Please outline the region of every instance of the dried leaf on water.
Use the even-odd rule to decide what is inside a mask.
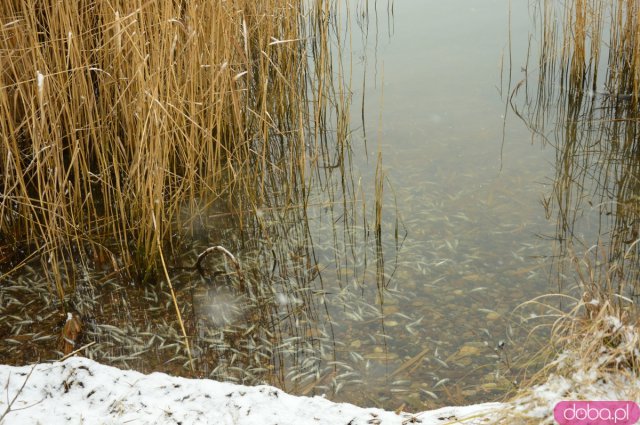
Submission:
[[[62,330],[61,339],[62,352],[66,355],[72,352],[74,349],[82,331],[82,321],[80,317],[77,313],[67,313],[67,318],[64,326]]]

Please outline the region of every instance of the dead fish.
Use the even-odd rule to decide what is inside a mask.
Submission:
[[[449,368],[449,365],[444,361],[436,357],[433,357],[433,358],[437,363],[446,368]]]
[[[432,392],[421,388],[420,391],[421,391],[434,399],[438,400],[438,396],[434,393]]]
[[[449,378],[445,378],[440,380],[433,386],[434,389],[450,381],[450,379]]]

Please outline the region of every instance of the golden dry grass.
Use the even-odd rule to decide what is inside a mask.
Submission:
[[[640,4],[636,2],[615,2],[604,0],[572,0],[564,3],[545,1],[536,3],[541,19],[538,28],[540,42],[537,70],[526,70],[532,74],[512,92],[512,99],[519,92],[532,93],[523,108],[515,107],[515,112],[544,144],[550,144],[556,151],[556,170],[551,191],[542,201],[548,218],[556,221],[556,261],[552,271],[558,277],[559,293],[532,300],[520,308],[543,307],[546,316],[539,319],[540,326],[533,329],[550,338],[540,351],[530,357],[530,363],[540,370],[525,381],[512,402],[525,400],[532,411],[538,401],[532,388],[546,384],[553,374],[573,383],[572,398],[594,396],[588,391],[602,387],[602,382],[617,382],[619,394],[636,400],[639,395],[635,386],[625,393],[624,378],[635,384],[640,373],[640,365],[637,354],[640,313],[637,307],[638,281],[640,274],[638,187],[638,151],[640,63],[637,56],[640,51]],[[554,419],[529,416],[522,410],[506,415],[504,423],[551,423]],[[585,216],[597,216],[600,221],[595,230],[584,223]],[[579,381],[573,378],[595,376],[600,382]],[[571,276],[575,276],[578,285],[572,285]],[[558,394],[558,402],[567,395]]]
[[[108,263],[139,282],[153,279],[157,272],[159,253],[174,233],[188,231],[193,216],[222,196],[236,212],[254,211],[279,193],[284,203],[300,200],[296,192],[304,185],[306,168],[320,150],[329,107],[335,107],[339,124],[349,112],[341,90],[335,89],[329,40],[334,10],[325,2],[187,0],[135,1],[102,0],[70,2],[8,0],[0,3],[0,141],[0,244],[7,249],[25,248],[46,266],[60,298],[71,284],[61,276],[72,277],[69,260]]]
[[[640,396],[637,382],[640,377],[640,360],[637,347],[640,343],[640,316],[637,308],[631,300],[616,293],[616,288],[626,283],[616,281],[622,277],[618,266],[597,255],[588,254],[582,258],[573,258],[581,296],[577,298],[558,294],[539,298],[526,303],[522,307],[533,304],[546,304],[547,310],[555,313],[546,318],[552,318],[549,342],[534,356],[545,365],[532,376],[521,383],[520,388],[498,413],[495,423],[520,423],[524,424],[553,423],[553,409],[556,403],[563,400],[589,399],[603,399],[616,396],[621,400],[633,400]],[[563,311],[557,307],[560,297],[563,303],[570,301],[572,308]]]

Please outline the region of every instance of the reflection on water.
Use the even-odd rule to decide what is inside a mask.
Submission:
[[[513,388],[522,349],[520,320],[509,315],[515,305],[541,292],[545,286],[544,261],[536,259],[546,252],[546,242],[535,237],[546,224],[536,206],[539,183],[546,174],[542,152],[519,143],[525,129],[509,129],[509,142],[501,149],[503,106],[494,87],[499,81],[498,62],[506,33],[504,5],[492,2],[493,12],[474,8],[472,3],[419,2],[394,7],[394,36],[368,31],[363,64],[378,71],[354,70],[354,75],[366,75],[364,106],[369,152],[363,152],[364,132],[351,133],[353,150],[344,162],[332,161],[334,153],[324,152],[322,165],[280,192],[264,192],[265,206],[252,216],[234,214],[222,204],[200,209],[197,219],[188,218],[194,237],[173,242],[174,250],[184,254],[172,260],[171,276],[190,340],[195,372],[190,372],[189,363],[173,313],[170,291],[163,280],[152,286],[130,286],[116,274],[99,273],[79,264],[77,290],[67,301],[85,317],[84,342],[97,342],[83,351],[87,356],[119,366],[215,378],[250,384],[269,382],[297,394],[325,394],[332,399],[370,405],[417,410],[452,403],[465,403],[497,397]],[[3,350],[14,363],[57,357],[55,340],[63,319],[38,270],[27,270],[18,277],[29,282],[29,294],[19,285],[3,287],[2,336],[7,338]],[[222,244],[241,260],[247,286],[242,290],[233,269],[220,258],[207,258],[206,275],[184,270],[207,246]],[[383,182],[381,229],[376,230],[376,183]],[[376,177],[375,148],[379,144],[387,179]],[[273,166],[273,172],[286,181],[286,168]],[[272,164],[284,163],[280,153],[273,152]],[[369,50],[377,44],[376,61]],[[380,131],[374,130],[381,112]],[[356,126],[363,119],[354,112]]]
[[[201,209],[197,220],[190,220],[194,238],[174,241],[181,258],[174,258],[170,271],[191,343],[196,373],[191,373],[175,320],[170,313],[172,299],[165,281],[149,287],[124,286],[120,277],[79,266],[83,278],[69,301],[86,319],[85,341],[98,342],[85,350],[88,356],[120,366],[251,383],[269,382],[297,394],[325,394],[332,399],[389,408],[423,409],[453,403],[469,403],[497,398],[516,388],[528,350],[544,342],[533,340],[525,318],[511,313],[517,305],[548,291],[554,239],[560,241],[560,256],[582,231],[585,245],[593,244],[593,218],[607,217],[613,206],[631,213],[611,216],[613,255],[638,251],[637,173],[633,175],[637,133],[627,120],[596,124],[611,116],[621,117],[621,99],[576,97],[559,109],[547,97],[531,102],[531,95],[517,91],[510,99],[515,112],[525,120],[504,120],[504,100],[498,92],[511,21],[513,62],[527,62],[529,10],[517,4],[507,11],[503,2],[427,1],[393,5],[393,33],[363,31],[362,63],[352,73],[368,78],[353,87],[361,87],[364,116],[354,107],[354,124],[365,122],[367,127],[351,134],[353,150],[342,164],[329,161],[305,176],[304,189],[284,188],[282,193],[265,193],[265,208],[239,217],[220,204]],[[15,282],[1,290],[3,354],[16,363],[56,357],[55,336],[59,331],[58,306],[52,301],[45,283],[21,286],[21,282],[45,282],[28,266]],[[242,288],[234,269],[221,258],[207,258],[205,275],[185,269],[206,247],[221,243],[241,260],[247,288]],[[376,171],[373,150],[379,146],[385,172],[380,233],[375,229]],[[547,134],[544,122],[569,122],[556,133],[556,150],[528,144],[530,133]],[[605,132],[620,142],[594,156],[581,156]],[[549,207],[551,197],[557,212],[553,223],[546,220],[543,206]],[[526,310],[533,317],[546,314],[544,306]],[[592,170],[605,160],[612,168],[598,168],[594,181]],[[592,188],[596,192],[585,200],[584,188]]]
[[[627,60],[637,48],[638,4],[633,2],[616,4],[596,1],[591,5],[569,2],[569,12],[557,7],[547,7],[536,12],[542,17],[537,31],[543,41],[539,49],[541,68],[528,71],[525,83],[514,89],[513,111],[531,130],[537,144],[553,146],[555,167],[550,188],[544,195],[545,213],[556,221],[555,249],[558,260],[554,265],[559,286],[563,283],[561,277],[568,269],[565,258],[590,252],[606,268],[616,269],[611,290],[627,296],[636,296],[639,267],[639,199],[638,126],[639,122],[638,95],[638,67]],[[580,31],[571,36],[565,25],[561,30],[555,23],[562,14]],[[566,48],[558,49],[559,42],[565,43]],[[566,72],[558,73],[558,67]]]

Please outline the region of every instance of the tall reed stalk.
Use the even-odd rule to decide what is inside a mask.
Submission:
[[[267,185],[281,185],[285,204],[296,183],[303,182],[307,163],[320,150],[321,134],[334,93],[329,39],[332,8],[327,0],[305,1],[161,0],[157,2],[106,0],[68,2],[9,0],[0,3],[0,193],[0,242],[7,250],[24,248],[42,259],[59,296],[63,298],[73,272],[63,273],[71,259],[112,264],[134,279],[143,282],[154,278],[158,269],[158,255],[174,234],[188,231],[193,216],[222,196],[235,211],[255,211],[269,201]],[[343,97],[336,108],[349,112]]]
[[[538,298],[522,305],[544,307],[534,330],[546,330],[546,346],[531,360],[537,365],[542,361],[547,365],[526,382],[531,385],[543,382],[552,373],[571,378],[576,372],[597,377],[604,382],[611,375],[627,374],[636,379],[640,370],[636,350],[640,311],[637,307],[640,271],[640,137],[640,117],[638,84],[640,80],[640,24],[640,4],[636,2],[597,0],[572,0],[563,3],[542,0],[536,4],[541,20],[537,29],[540,34],[538,69],[525,69],[526,77],[511,94],[510,101],[513,110],[531,130],[533,138],[555,150],[555,172],[549,192],[542,201],[548,219],[554,218],[556,223],[553,268],[560,293]],[[509,423],[539,423],[540,417],[530,422],[520,418],[509,418]],[[565,354],[560,360],[555,360],[560,352]]]
[[[637,200],[640,195],[639,170],[640,128],[639,88],[640,80],[640,4],[636,2],[613,2],[602,0],[574,0],[561,4],[545,0],[538,3],[541,19],[539,29],[541,42],[537,70],[530,69],[526,79],[512,94],[512,108],[541,141],[556,148],[556,170],[551,193],[542,200],[549,218],[556,212],[559,258],[579,250],[579,245],[601,247],[625,282],[637,282],[640,275],[640,212]],[[592,211],[599,214],[600,225],[598,230],[587,229],[584,218]],[[577,235],[595,233],[597,240],[580,240]],[[571,265],[566,264],[557,269],[559,278],[564,274],[563,268]],[[632,291],[627,286],[627,295],[638,292],[637,284]]]

